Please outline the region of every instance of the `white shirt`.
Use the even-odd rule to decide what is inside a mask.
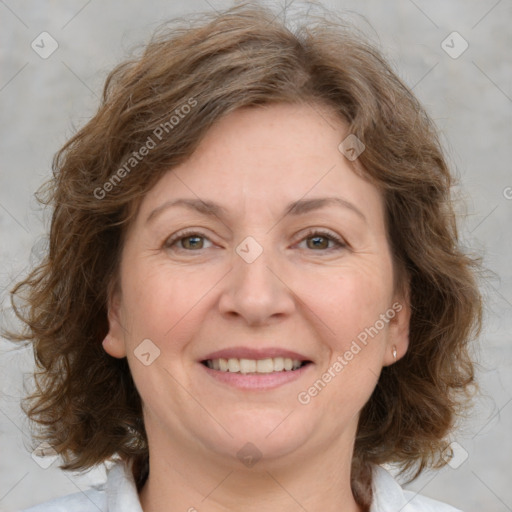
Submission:
[[[143,512],[132,474],[128,466],[121,462],[117,462],[108,472],[107,481],[100,487],[58,498],[27,509],[21,512]],[[374,466],[373,481],[373,501],[369,512],[462,512],[448,505],[417,494],[411,491],[403,490],[390,473],[380,466]]]

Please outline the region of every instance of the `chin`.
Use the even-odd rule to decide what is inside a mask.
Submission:
[[[290,414],[291,410],[250,412],[244,414],[238,413],[236,417],[225,423],[229,425],[227,429],[233,437],[227,436],[225,431],[221,433],[222,439],[217,439],[212,446],[214,450],[231,456],[235,454],[237,458],[241,459],[246,456],[260,459],[260,462],[267,462],[271,463],[282,457],[292,454],[304,446],[311,434],[306,431],[306,426],[302,420],[300,426],[296,424],[300,417],[293,418],[294,413]]]

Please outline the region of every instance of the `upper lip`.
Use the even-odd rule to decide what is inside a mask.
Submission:
[[[219,350],[211,353],[202,359],[201,361],[218,359],[222,358],[227,359],[233,358],[240,359],[261,359],[281,357],[285,358],[289,358],[293,360],[308,361],[312,360],[297,352],[282,348],[276,347],[258,349],[240,346]]]

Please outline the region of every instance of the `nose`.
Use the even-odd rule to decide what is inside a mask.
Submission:
[[[270,249],[250,237],[248,242],[239,245],[233,255],[233,266],[231,270],[223,281],[223,288],[219,303],[219,310],[224,315],[242,317],[248,325],[261,325],[269,323],[280,317],[284,317],[291,314],[295,307],[295,298],[289,282],[289,273],[285,272],[285,262]]]

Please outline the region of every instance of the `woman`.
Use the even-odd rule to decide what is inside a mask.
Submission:
[[[39,369],[37,391],[30,397],[28,414],[39,426],[39,437],[63,457],[65,469],[78,470],[109,462],[107,487],[65,497],[29,510],[169,511],[274,510],[341,511],[454,511],[451,506],[403,490],[382,465],[391,462],[414,476],[427,467],[441,467],[447,462],[448,436],[466,403],[474,377],[468,344],[480,328],[481,302],[475,278],[476,263],[459,248],[450,192],[452,180],[430,118],[373,46],[341,23],[324,19],[291,32],[265,8],[246,4],[157,34],[140,57],[119,66],[108,76],[99,112],[57,154],[46,200],[53,209],[48,256],[12,293],[24,296],[27,307],[17,309],[27,328],[18,338],[32,341]]]

